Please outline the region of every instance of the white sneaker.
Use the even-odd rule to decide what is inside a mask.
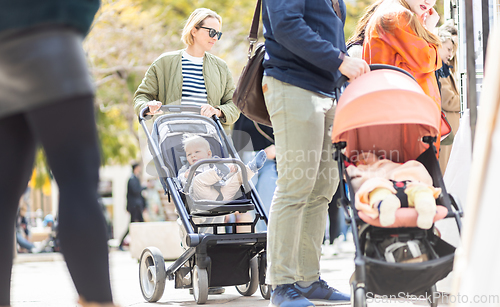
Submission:
[[[399,199],[395,194],[390,194],[383,199],[379,206],[379,219],[380,223],[383,227],[391,225],[395,223],[396,215],[396,210],[400,208],[401,204]]]

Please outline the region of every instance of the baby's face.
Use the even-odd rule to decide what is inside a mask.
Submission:
[[[211,151],[205,147],[203,146],[199,146],[198,144],[195,144],[191,145],[187,145],[185,149],[186,153],[186,157],[189,164],[192,165],[198,161],[204,159],[211,158],[212,156]]]

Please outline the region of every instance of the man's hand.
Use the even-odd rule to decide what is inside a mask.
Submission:
[[[345,55],[343,62],[339,67],[339,71],[348,78],[350,82],[362,75],[370,71],[370,69],[366,61],[358,58],[348,57],[350,56]]]

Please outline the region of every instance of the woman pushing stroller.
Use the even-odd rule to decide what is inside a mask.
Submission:
[[[233,92],[235,88],[231,73],[225,61],[209,53],[212,48],[221,37],[222,18],[215,12],[206,8],[199,8],[194,11],[187,20],[182,33],[182,41],[188,46],[184,49],[165,53],[158,57],[150,66],[134,95],[134,107],[137,115],[143,107],[147,106],[152,114],[161,114],[160,105],[179,104],[195,104],[201,107],[200,114],[209,117],[217,115],[223,125],[231,125],[239,118],[239,111],[232,101]]]

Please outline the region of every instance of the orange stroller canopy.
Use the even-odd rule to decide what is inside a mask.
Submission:
[[[363,152],[371,152],[375,154],[400,163],[416,158],[429,146],[422,142],[422,137],[427,136],[434,137],[438,135],[441,114],[438,106],[431,98],[427,96],[416,81],[404,73],[390,69],[381,69],[372,71],[354,80],[345,90],[338,101],[332,134],[332,143],[345,141],[347,145],[345,154],[348,158]]]

